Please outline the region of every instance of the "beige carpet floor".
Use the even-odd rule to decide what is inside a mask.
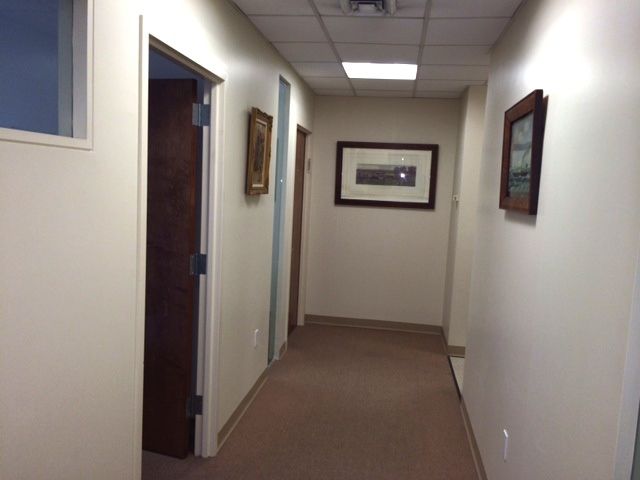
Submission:
[[[242,480],[402,480],[477,479],[461,415],[457,393],[440,337],[435,335],[314,325],[295,329],[289,340],[288,353],[270,368],[268,380],[215,458],[176,460],[147,452],[143,453],[143,480],[181,479]]]

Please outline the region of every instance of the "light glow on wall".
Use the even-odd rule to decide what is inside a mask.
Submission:
[[[557,90],[570,91],[578,94],[585,90],[593,79],[593,71],[586,48],[588,35],[586,28],[587,23],[579,8],[574,7],[568,8],[549,25],[545,35],[537,39],[536,46],[536,52],[533,56],[531,62],[523,68],[523,78],[526,83],[534,88],[543,88],[547,91]]]

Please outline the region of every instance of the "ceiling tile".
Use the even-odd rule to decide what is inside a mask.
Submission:
[[[427,45],[493,45],[509,21],[507,18],[477,18],[473,19],[431,19],[428,24],[426,42]]]
[[[272,0],[266,1],[244,0],[233,0],[240,9],[247,15],[314,15],[313,11],[308,3],[298,0]]]
[[[421,65],[418,70],[418,79],[429,79],[440,80],[444,79],[473,80],[487,80],[489,67],[485,66],[463,66],[441,65]]]
[[[395,17],[407,17],[422,18],[424,17],[427,0],[402,0],[398,2],[397,12],[396,12]],[[344,14],[339,5],[338,0],[314,0],[315,3],[321,15],[336,15],[343,16]]]
[[[314,92],[316,95],[325,96],[354,96],[352,89],[315,89]]]
[[[390,44],[419,44],[423,21],[418,19],[377,18],[362,17],[322,17],[333,41],[340,43],[367,43]]]
[[[293,66],[299,74],[303,76],[324,77],[346,77],[346,76],[341,64],[335,62],[331,63],[327,62],[306,62],[302,63],[292,63]]]
[[[450,91],[459,92],[465,89],[469,85],[481,85],[487,82],[482,81],[465,80],[417,80],[417,91]]]
[[[320,61],[318,62],[337,61],[336,56],[328,43],[316,43],[294,42],[275,42],[274,45],[283,56],[287,60],[291,62]]]
[[[381,90],[365,90],[357,89],[355,94],[359,97],[387,97],[406,98],[412,96],[412,91],[403,91]]]
[[[389,63],[415,63],[418,55],[419,46],[401,45],[393,45],[357,44],[341,44],[339,43],[335,45],[343,61],[350,62],[366,62]]]
[[[416,97],[423,98],[459,98],[462,92],[432,91],[416,91]]]
[[[423,55],[421,61],[422,64],[437,64],[460,65],[489,65],[490,59],[489,46],[424,46]]]
[[[359,90],[384,90],[407,91],[413,91],[414,80],[389,80],[367,79],[350,79],[354,87]]]
[[[296,17],[274,16],[251,16],[250,19],[257,27],[270,41],[274,42],[293,41],[325,42],[326,38],[318,22],[315,17]]]
[[[351,87],[347,78],[316,77],[304,77],[304,79],[311,88],[315,90],[318,89],[326,90],[327,89],[342,89],[346,90],[351,88]]]
[[[430,18],[446,17],[450,18],[455,17],[511,17],[515,12],[522,0],[458,0],[454,1],[448,0],[432,0],[432,5],[430,13]]]

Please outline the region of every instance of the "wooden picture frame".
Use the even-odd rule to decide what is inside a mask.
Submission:
[[[267,194],[269,187],[269,172],[271,153],[271,141],[273,117],[263,112],[257,108],[253,107],[251,111],[249,130],[249,141],[247,162],[246,183],[246,194],[251,195]]]
[[[439,146],[434,144],[384,143],[339,141],[337,145],[335,189],[335,204],[342,205],[384,207],[422,209],[435,209],[438,154]]]
[[[547,99],[543,97],[542,89],[536,89],[505,112],[504,125],[499,207],[500,209],[519,211],[532,215],[537,214],[545,120]]]

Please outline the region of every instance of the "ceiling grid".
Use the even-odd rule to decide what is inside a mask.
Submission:
[[[422,62],[422,58],[424,49],[424,44],[426,40],[430,14],[431,8],[431,0],[427,0],[425,7],[423,26],[420,39],[420,44],[417,57],[416,64],[420,66]],[[417,78],[413,83],[412,97],[415,97],[417,92],[418,85]]]
[[[343,61],[331,38],[317,7],[313,0],[308,0],[309,5],[313,11],[316,18],[320,24],[323,31],[328,42],[330,47],[339,63],[339,66],[341,70],[343,75],[347,78],[350,88],[353,94],[356,95],[356,91],[351,81],[347,76],[342,63]]]
[[[292,65],[318,95],[456,98],[460,96],[467,86],[486,84],[489,70],[490,50],[503,31],[520,4],[522,0],[397,0],[397,13],[392,16],[344,14],[337,0],[233,0],[261,32]],[[349,79],[341,62],[404,63],[419,65],[416,80],[387,80]]]

